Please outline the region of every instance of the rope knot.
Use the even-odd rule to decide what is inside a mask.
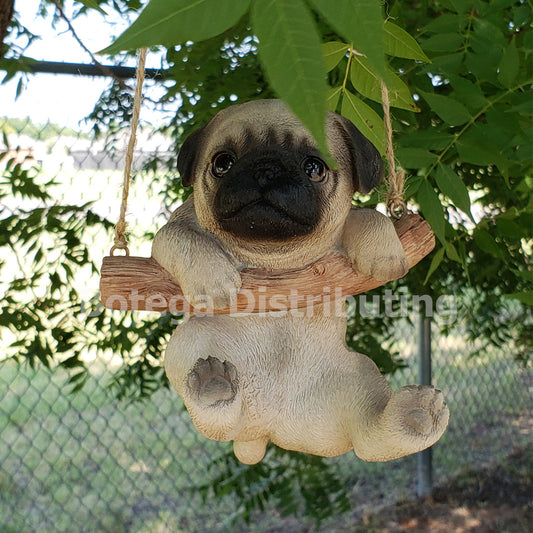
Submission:
[[[388,191],[386,201],[388,211],[393,218],[398,219],[401,217],[406,210],[406,206],[404,198],[404,192],[405,172],[403,169],[390,174],[388,178]]]
[[[110,255],[114,257],[114,252],[117,250],[125,250],[126,256],[129,256],[129,251],[127,239],[125,233],[126,233],[127,223],[123,220],[119,220],[116,225],[115,228],[114,244],[110,251]]]
[[[385,82],[381,79],[381,85],[382,101],[384,113],[384,122],[386,137],[386,153],[388,164],[388,172],[387,183],[388,189],[386,202],[388,211],[391,216],[397,219],[406,211],[406,206],[404,198],[405,171],[401,169],[397,171],[396,167],[392,134],[392,126],[390,112],[390,107],[389,94]]]

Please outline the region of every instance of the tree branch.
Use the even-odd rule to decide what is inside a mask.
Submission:
[[[63,10],[62,7],[57,0],[51,0],[58,12],[60,16],[66,23],[71,33],[82,49],[87,53],[88,53],[94,65],[96,65],[102,72],[116,81],[122,88],[127,89],[131,91],[132,89],[125,83],[123,79],[117,76],[107,67],[101,64],[94,55],[85,45],[79,37],[76,32],[71,22]]]
[[[196,310],[200,312],[228,313],[277,311],[300,308],[326,301],[330,302],[349,295],[358,294],[385,284],[368,276],[356,275],[346,257],[333,251],[312,264],[297,269],[280,271],[270,271],[247,269],[241,272],[243,284],[234,307],[214,311],[209,308]],[[163,312],[189,312],[193,309],[185,299],[176,280],[152,258],[121,256],[110,256],[104,258],[101,270],[100,290],[102,303],[109,309],[122,310],[145,310]],[[395,228],[404,248],[410,269],[431,252],[435,244],[434,236],[428,223],[417,214],[408,214],[394,222]]]
[[[0,56],[2,55],[3,43],[4,39],[7,34],[7,30],[13,16],[14,10],[14,0],[0,0]]]

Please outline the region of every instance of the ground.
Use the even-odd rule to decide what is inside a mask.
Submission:
[[[355,533],[387,533],[406,532],[421,533],[425,532],[438,533],[461,532],[484,533],[528,533],[533,531],[533,444],[525,448],[514,450],[503,464],[476,470],[474,469],[465,470],[444,485],[435,488],[432,499],[402,502],[382,509],[377,513],[364,518],[363,522],[353,526],[350,530]]]
[[[490,467],[465,469],[447,482],[435,488],[431,498],[405,501],[365,511],[362,516],[360,510],[355,510],[317,529],[310,525],[305,526],[293,518],[286,519],[284,526],[269,529],[268,533],[466,533],[533,533],[533,444],[523,447],[517,448],[501,463]]]

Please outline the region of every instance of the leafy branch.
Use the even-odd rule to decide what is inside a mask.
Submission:
[[[497,103],[515,92],[520,91],[525,87],[533,85],[533,79],[521,83],[495,96],[492,100],[488,100],[486,105],[470,118],[470,120],[464,125],[460,131],[454,133],[451,141],[441,152],[423,176],[426,179],[433,174],[437,166],[441,163],[448,152],[450,150],[455,146],[460,137],[490,109]]]

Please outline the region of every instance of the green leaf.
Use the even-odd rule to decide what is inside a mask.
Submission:
[[[456,72],[460,67],[463,62],[465,56],[465,52],[460,52],[456,53],[452,53],[438,56],[433,58],[432,63],[432,68],[435,68],[436,71],[442,71],[446,73],[451,72]]]
[[[454,261],[462,264],[463,262],[456,249],[452,243],[447,241],[446,246],[446,254],[448,258]]]
[[[342,86],[334,88],[329,88],[327,91],[326,102],[328,110],[336,112],[340,96],[342,92]]]
[[[418,130],[410,131],[398,138],[397,141],[400,146],[411,147],[424,148],[428,150],[442,151],[453,142],[454,138],[452,133],[440,131],[433,131],[434,127],[430,129]]]
[[[444,121],[451,126],[456,126],[463,125],[471,119],[470,111],[460,102],[449,97],[420,91],[420,93],[434,112]]]
[[[467,10],[467,9],[471,8],[472,3],[471,0],[450,0],[451,5],[454,10],[459,14],[464,14]]]
[[[425,62],[431,62],[415,39],[408,33],[400,27],[387,20],[384,26],[384,50],[386,54],[396,57],[418,60]]]
[[[322,46],[322,51],[327,72],[333,70],[347,53],[349,49],[348,45],[344,43],[336,41],[325,43]]]
[[[456,14],[448,13],[444,13],[436,18],[429,18],[430,22],[423,27],[422,30],[424,34],[431,33],[441,34],[446,33],[458,33],[459,28],[460,29],[464,19]]]
[[[498,81],[505,87],[510,89],[515,81],[519,71],[519,56],[514,37],[505,49],[501,60],[498,67]]]
[[[453,93],[455,100],[462,102],[472,113],[476,113],[487,105],[488,101],[485,97],[483,92],[480,86],[473,83],[465,77],[456,75],[449,76],[450,83],[454,90]]]
[[[377,113],[371,108],[354,95],[348,91],[345,91],[342,104],[342,115],[351,120],[361,132],[378,150],[383,155],[385,152],[385,134],[383,122]]]
[[[463,43],[463,36],[455,32],[451,33],[437,34],[422,42],[422,49],[432,52],[446,52],[450,53],[457,52]]]
[[[480,81],[489,81],[492,83],[496,84],[497,80],[497,71],[500,58],[496,58],[487,51],[484,53],[477,53],[471,52],[465,55],[465,64],[475,77]]]
[[[301,0],[264,0],[254,2],[251,14],[252,24],[259,41],[259,56],[267,77],[276,93],[281,97],[309,130],[316,140],[322,153],[328,153],[325,135],[326,93],[326,76],[320,40],[309,10]]]
[[[512,3],[516,6],[513,10],[512,19],[515,26],[523,26],[530,22],[531,16],[531,7],[525,4],[523,5],[519,5],[515,2]]]
[[[100,6],[96,0],[75,0],[80,3],[81,3],[87,8],[93,9],[99,11],[102,15],[107,15],[106,11]]]
[[[498,25],[484,17],[477,17],[473,19],[474,30],[469,37],[469,43],[476,54],[485,54],[492,57],[498,65],[504,49],[507,44],[506,38]]]
[[[382,102],[381,89],[381,80],[373,70],[371,65],[366,58],[354,55],[352,61],[350,68],[350,79],[356,90],[364,96],[380,103]],[[411,111],[417,111],[419,110],[411,95],[410,91],[405,83],[389,69],[387,69],[384,79],[389,92],[389,101],[391,106],[404,109]]]
[[[437,250],[433,256],[432,260],[424,281],[424,285],[426,284],[431,276],[435,271],[441,263],[444,257],[445,249],[446,248],[442,247]]]
[[[478,245],[480,249],[493,256],[500,259],[505,260],[505,255],[500,247],[493,237],[484,229],[478,228],[474,233],[474,242]]]
[[[445,220],[442,206],[437,194],[432,186],[427,180],[423,180],[420,185],[417,192],[417,200],[420,206],[421,211],[424,217],[430,224],[436,236],[444,246],[446,245],[445,236]]]
[[[383,21],[381,4],[380,0],[334,0],[311,0],[311,2],[327,21],[348,43],[352,43],[355,49],[366,56],[376,72],[383,77],[386,71],[383,41]]]
[[[533,291],[524,291],[526,292],[516,293],[512,293],[503,295],[507,298],[510,298],[518,300],[523,303],[529,305],[533,305]]]
[[[396,154],[403,167],[406,168],[418,169],[427,167],[436,161],[437,155],[424,149],[404,147],[406,148],[399,148],[396,150]]]
[[[76,353],[75,354],[69,357],[60,363],[64,368],[68,368],[83,367],[83,363],[84,362],[79,359],[79,355],[80,354]]]
[[[508,219],[500,216],[496,218],[496,225],[499,235],[515,240],[519,240],[525,237],[524,229],[518,223],[513,220]]]
[[[533,271],[531,270],[521,270],[523,271],[512,269],[512,272],[528,282],[533,283]]]
[[[435,179],[440,191],[452,201],[454,205],[460,209],[473,221],[473,217],[471,211],[471,204],[468,189],[460,177],[449,167],[439,163],[435,175]]]
[[[504,169],[509,164],[501,150],[501,139],[499,144],[494,138],[494,134],[484,124],[476,123],[469,128],[457,141],[456,146],[461,161],[482,166],[487,166],[491,164],[497,165],[499,169]]]
[[[109,46],[99,53],[106,54],[115,54],[123,50],[130,50],[157,45],[169,46],[189,41],[200,41],[210,38],[223,32],[236,24],[248,10],[251,0],[151,0],[134,23]]]
[[[414,197],[420,186],[420,185],[424,179],[422,176],[416,175],[408,175],[405,184],[405,191],[404,195],[406,199]]]

